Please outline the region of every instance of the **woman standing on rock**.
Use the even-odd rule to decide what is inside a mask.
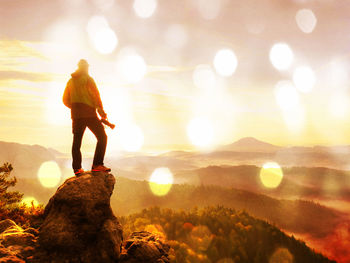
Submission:
[[[71,74],[71,78],[68,82],[64,91],[63,100],[64,105],[71,109],[73,141],[72,148],[72,165],[75,175],[78,176],[85,172],[84,171],[81,166],[82,162],[82,156],[80,151],[82,140],[86,127],[88,127],[97,138],[97,142],[91,171],[98,171],[109,172],[112,170],[105,166],[103,162],[107,143],[107,136],[101,121],[97,116],[96,109],[102,119],[106,119],[107,115],[104,111],[99,92],[93,79],[88,73],[89,65],[86,60],[81,59],[78,64],[78,68],[75,72]]]

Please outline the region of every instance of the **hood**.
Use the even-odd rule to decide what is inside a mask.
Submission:
[[[85,72],[78,69],[79,70],[77,70],[71,74],[72,78],[77,78],[83,75],[87,75],[89,74]]]

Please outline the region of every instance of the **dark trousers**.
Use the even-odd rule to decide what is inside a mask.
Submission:
[[[96,137],[97,141],[93,162],[93,165],[103,165],[103,162],[106,149],[107,141],[107,136],[105,132],[104,127],[101,122],[97,117],[90,117],[88,118],[81,118],[73,119],[72,122],[73,141],[72,148],[72,158],[73,160],[72,165],[73,169],[80,169],[82,162],[82,155],[80,150],[82,141],[83,135],[87,126]]]

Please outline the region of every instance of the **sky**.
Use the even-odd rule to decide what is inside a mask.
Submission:
[[[115,130],[106,129],[109,139],[107,152],[130,151],[208,150],[250,136],[278,145],[337,145],[350,143],[349,62],[350,37],[348,16],[350,7],[344,1],[328,0],[253,0],[241,1],[219,0],[183,0],[175,1],[153,0],[49,0],[0,0],[0,140],[47,146],[69,154],[72,140],[70,112],[61,102],[65,86],[80,59],[86,58],[90,65],[90,73],[98,86],[109,121],[117,125]],[[93,135],[87,131],[83,143],[85,151],[92,152],[96,141]]]

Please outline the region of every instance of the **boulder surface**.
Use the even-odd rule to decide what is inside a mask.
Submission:
[[[166,263],[170,262],[169,259],[168,254],[170,247],[163,238],[156,234],[145,231],[141,231],[139,232],[134,232],[125,242],[122,253],[120,259],[119,263],[138,263],[136,262],[153,263],[155,262],[160,263]]]
[[[41,253],[39,261],[44,260],[48,262],[82,262],[86,263],[105,262],[116,262],[120,255],[122,240],[122,228],[112,211],[110,204],[110,198],[114,188],[115,178],[112,174],[100,172],[96,173],[89,172],[77,177],[72,177],[66,180],[58,189],[45,208],[44,217],[44,221],[40,228],[39,239]]]

